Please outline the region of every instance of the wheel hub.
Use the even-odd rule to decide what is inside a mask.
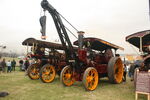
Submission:
[[[88,76],[87,78],[87,82],[91,82],[93,79],[93,77],[92,76]]]
[[[64,76],[68,79],[72,78],[71,77],[71,74],[67,74]]]

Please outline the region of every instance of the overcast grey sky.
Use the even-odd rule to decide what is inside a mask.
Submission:
[[[120,53],[133,53],[134,51],[129,45],[129,44],[125,42],[125,38],[126,36],[136,32],[145,30],[150,29],[149,12],[149,8],[148,1],[150,0],[48,0],[50,4],[52,4],[57,10],[60,13],[67,19],[79,30],[81,30],[85,32],[85,37],[88,37],[87,36],[100,38],[107,41],[123,47],[125,48],[125,51]],[[39,40],[41,36],[40,29],[39,19],[41,14],[41,5],[40,7],[41,0],[0,0],[0,35],[0,45],[5,45],[7,46],[7,50],[10,51],[23,52],[25,47],[21,46],[22,41],[26,39],[26,38],[33,37]],[[47,17],[47,41],[53,41],[58,38],[58,36],[52,19],[48,12],[46,13]],[[77,40],[72,36],[70,36],[71,40]],[[72,32],[77,35],[75,31]]]

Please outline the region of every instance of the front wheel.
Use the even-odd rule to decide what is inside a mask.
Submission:
[[[98,84],[98,79],[99,81],[98,74],[97,70],[93,67],[90,67],[86,69],[83,75],[83,81],[82,79],[85,89],[90,91],[95,90]]]
[[[53,65],[47,64],[45,65],[41,68],[40,75],[40,79],[43,81],[41,82],[48,83],[52,82],[55,78],[56,74],[55,67]]]
[[[39,79],[39,77],[40,65],[37,63],[33,64],[28,67],[27,73],[29,78],[33,80]]]
[[[73,75],[73,71],[70,66],[65,66],[62,70],[60,76],[60,81],[64,84],[62,85],[69,86],[73,85],[74,81]]]

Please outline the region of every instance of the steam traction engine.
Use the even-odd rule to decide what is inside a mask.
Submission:
[[[32,80],[36,79],[40,79],[39,78],[44,82],[48,83],[53,81],[56,75],[56,72],[59,76],[62,69],[66,64],[65,59],[65,55],[62,53],[58,52],[58,50],[63,50],[63,48],[61,44],[59,44],[43,41],[37,40],[33,38],[29,38],[25,40],[24,40],[22,44],[27,46],[27,48],[28,50],[29,45],[31,47],[31,51],[27,50],[28,53],[27,56],[28,57],[30,57],[28,58],[35,61],[33,62],[32,63],[28,68],[28,74],[29,78],[34,79]]]
[[[148,99],[149,99],[150,87],[150,76],[149,78],[150,72],[150,30],[146,30],[144,31],[138,32],[130,35],[126,37],[126,41],[138,48],[141,54],[142,59],[143,61],[139,67],[134,70],[134,80],[135,92],[135,96],[136,100],[138,99],[138,94],[146,94],[148,95]],[[134,68],[133,65],[132,67]]]
[[[146,30],[144,31],[138,32],[130,35],[126,37],[126,41],[138,48],[141,53],[141,57],[143,58],[143,62],[139,69],[139,70],[144,71],[148,71],[150,68],[150,30]]]
[[[78,50],[76,52],[74,49],[69,38],[65,27],[61,19],[61,16],[53,6],[49,4],[47,0],[43,0],[41,3],[41,5],[45,12],[47,10],[51,15],[54,21],[58,34],[65,52],[66,58],[66,62],[67,66],[64,67],[61,72],[60,77],[60,81],[66,86],[71,86],[76,81],[82,81],[84,85],[86,90],[92,90],[96,89],[100,77],[108,77],[111,83],[120,83],[122,82],[123,72],[123,65],[121,60],[120,57],[115,57],[112,52],[112,50],[113,48],[115,52],[118,49],[124,49],[120,47],[103,40],[95,38],[83,38],[83,36],[84,32],[80,31],[78,33],[78,41],[75,41],[74,44],[78,46]],[[41,19],[42,18],[41,20],[43,24],[41,24],[42,28],[42,35],[45,36],[45,24],[46,22],[44,17],[42,15]],[[67,47],[68,45],[68,49]]]

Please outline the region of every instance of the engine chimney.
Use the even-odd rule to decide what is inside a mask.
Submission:
[[[84,32],[82,31],[78,31],[78,41],[79,49],[82,49],[83,47],[83,38]]]

